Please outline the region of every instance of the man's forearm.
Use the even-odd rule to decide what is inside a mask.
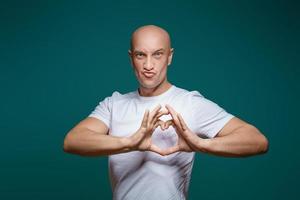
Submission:
[[[119,137],[101,134],[95,132],[88,129],[82,129],[67,136],[64,142],[64,151],[69,153],[78,154],[84,156],[95,156],[108,155],[127,152],[131,151],[129,139],[125,137]]]
[[[240,128],[225,136],[208,139],[200,139],[197,146],[198,150],[202,152],[216,155],[220,156],[231,157],[244,157],[267,152],[268,148],[268,142],[264,135],[261,134],[255,127],[251,126],[245,126]]]

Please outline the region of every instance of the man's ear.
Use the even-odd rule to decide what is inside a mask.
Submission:
[[[171,64],[174,51],[174,48],[171,48],[170,51],[168,58],[168,65],[170,65]]]
[[[132,52],[129,48],[128,53],[130,60],[131,66],[133,67],[132,53]]]

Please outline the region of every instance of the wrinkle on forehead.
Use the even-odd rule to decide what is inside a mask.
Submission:
[[[166,47],[164,48],[170,49],[171,47],[171,41],[168,32],[160,27],[153,25],[148,25],[140,27],[133,32],[131,37],[131,41],[130,46],[131,44],[131,50],[135,50],[134,49],[136,45],[144,42],[147,41],[154,44],[154,43],[158,43],[157,46],[157,48]]]

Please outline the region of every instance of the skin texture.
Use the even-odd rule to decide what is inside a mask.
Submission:
[[[243,157],[266,153],[268,150],[268,140],[256,127],[236,117],[232,118],[220,131],[215,138],[207,139],[203,139],[199,137],[189,129],[181,115],[174,110],[170,105],[166,105],[166,110],[159,105],[151,111],[146,110],[144,114],[142,122],[139,129],[129,137],[117,137],[108,135],[108,128],[102,121],[92,117],[88,117],[80,122],[73,128],[68,133],[65,138],[63,147],[65,152],[87,156],[109,155],[134,151],[151,151],[164,156],[180,151],[191,152],[202,152],[218,156],[235,157]],[[139,28],[133,32],[131,40],[131,47],[128,51],[132,67],[139,84],[138,90],[141,96],[156,96],[168,90],[172,85],[167,78],[167,70],[172,60],[174,50],[171,46],[170,35],[163,29],[153,25],[147,25]],[[152,144],[151,139],[152,134],[159,125],[161,129],[166,129],[170,126],[173,126],[178,136],[178,141],[176,145],[164,150]],[[172,119],[166,122],[161,121],[159,117],[171,114]]]
[[[170,37],[168,33],[164,30],[156,26],[150,26],[141,27],[135,31],[132,35],[131,44],[131,48],[128,52],[130,57],[131,63],[138,81],[140,85],[139,89],[139,93],[143,96],[155,96],[160,94],[167,90],[171,85],[167,79],[167,68],[171,63],[174,49],[171,48]],[[147,73],[151,76],[146,77],[145,73]]]

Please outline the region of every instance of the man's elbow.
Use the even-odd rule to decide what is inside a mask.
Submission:
[[[256,150],[255,149],[256,153],[254,154],[264,154],[268,152],[269,148],[269,142],[265,135],[260,132],[256,127],[252,126],[249,127],[251,127],[250,129],[252,133],[254,133],[255,136],[252,138],[255,138],[255,142]]]
[[[69,134],[68,133],[64,140],[63,145],[63,151],[67,153],[75,153],[74,148],[72,144],[74,139],[73,140],[72,136]]]
[[[261,141],[260,140],[261,152],[262,154],[267,153],[269,149],[269,142],[267,138],[263,135],[262,134],[262,139],[260,139]]]
[[[267,138],[258,130],[256,129],[258,133],[257,142],[258,152],[256,153],[260,154],[264,154],[268,152],[269,148],[269,142]]]

